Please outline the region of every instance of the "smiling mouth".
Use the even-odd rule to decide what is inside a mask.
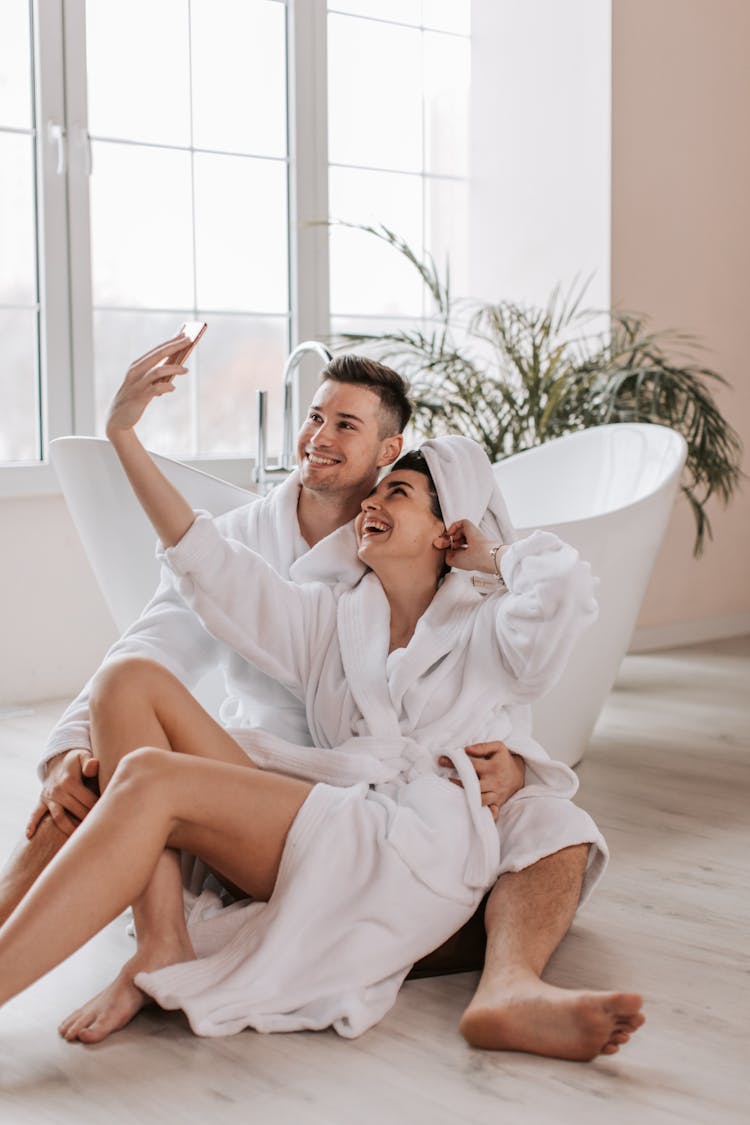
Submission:
[[[363,522],[361,526],[361,533],[362,537],[372,534],[379,535],[391,530],[391,526],[381,520],[371,517],[367,517]]]
[[[307,455],[308,462],[314,465],[325,467],[338,464],[339,463],[338,459],[327,458],[309,451]]]

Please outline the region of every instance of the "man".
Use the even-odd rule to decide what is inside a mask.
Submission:
[[[604,847],[597,829],[586,815],[568,802],[571,823],[560,838],[549,836],[549,855],[521,870],[502,874],[486,907],[487,955],[479,988],[462,1021],[462,1032],[476,1046],[517,1049],[570,1058],[590,1058],[599,1053],[614,1053],[641,1021],[639,997],[613,993],[580,993],[554,988],[541,980],[543,968],[569,927],[581,896],[590,845]],[[394,461],[402,448],[402,432],[410,413],[405,384],[396,373],[369,360],[347,355],[332,361],[324,374],[298,438],[299,472],[268,497],[220,518],[229,535],[257,549],[278,572],[299,582],[327,574],[335,581],[354,557],[354,538],[350,523],[374,485],[380,468]],[[271,730],[292,742],[310,743],[298,701],[210,637],[182,601],[171,579],[166,577],[144,614],[106,656],[105,665],[124,656],[146,656],[169,668],[189,687],[195,687],[205,670],[222,661],[228,693],[220,715],[231,726],[252,725]],[[89,705],[97,705],[86,687],[53,731],[41,769],[44,779],[41,799],[29,822],[28,838],[13,854],[0,883],[0,922],[4,919],[95,802],[94,784],[98,767],[89,750],[88,729]],[[98,1041],[129,1020],[143,1001],[126,971],[65,1026],[86,1042]],[[499,742],[472,748],[485,802],[495,811],[524,783],[523,764]],[[134,907],[139,946],[150,941],[159,924],[159,912],[143,902]],[[443,968],[453,968],[463,955],[459,936],[458,949],[439,951],[436,960]]]

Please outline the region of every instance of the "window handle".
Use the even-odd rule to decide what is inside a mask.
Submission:
[[[50,143],[56,145],[57,151],[57,160],[56,175],[64,175],[66,162],[66,134],[65,127],[60,124],[49,120],[47,128],[47,135]]]

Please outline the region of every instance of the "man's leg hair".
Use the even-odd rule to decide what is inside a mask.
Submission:
[[[3,924],[68,838],[55,824],[50,815],[46,815],[39,824],[33,837],[29,840],[24,836],[14,849],[6,862],[0,875],[0,925]]]
[[[556,987],[542,980],[543,971],[568,930],[577,909],[586,868],[589,844],[578,844],[553,853],[521,871],[501,874],[487,902],[485,913],[487,943],[484,967],[476,993],[461,1020],[461,1032],[471,1045],[482,1048],[514,1050],[579,1061],[589,1060],[600,1054],[614,1055],[644,1021],[640,995],[620,992],[577,991]]]

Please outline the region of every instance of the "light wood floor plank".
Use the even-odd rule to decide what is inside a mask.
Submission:
[[[132,948],[121,921],[113,924],[76,956],[0,1011],[0,1122],[16,1125],[84,1125],[247,1120],[278,1125],[380,1125],[403,1122],[448,1125],[655,1123],[737,1124],[747,1121],[750,897],[747,872],[750,777],[750,638],[627,658],[580,772],[580,802],[599,820],[611,844],[612,861],[603,886],[580,915],[549,969],[549,979],[561,985],[637,989],[645,994],[648,1023],[618,1055],[588,1064],[557,1062],[512,1053],[492,1054],[470,1050],[457,1034],[457,1022],[475,984],[472,974],[407,983],[395,1008],[377,1028],[356,1041],[342,1041],[333,1032],[267,1036],[247,1032],[229,1039],[200,1040],[191,1035],[180,1015],[147,1010],[127,1029],[95,1049],[63,1043],[56,1035],[56,1022],[108,981]],[[0,848],[7,852],[22,829],[37,788],[33,766],[60,703],[0,713]]]

